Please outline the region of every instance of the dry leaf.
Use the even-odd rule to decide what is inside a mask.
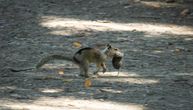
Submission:
[[[81,43],[76,41],[77,42],[73,42],[73,46],[77,48],[80,48],[82,46]]]
[[[58,73],[58,74],[63,75],[64,73],[64,71],[63,70],[59,70]]]
[[[87,88],[91,86],[91,79],[85,79],[84,86]]]
[[[176,47],[175,52],[180,52],[181,50],[177,48]]]

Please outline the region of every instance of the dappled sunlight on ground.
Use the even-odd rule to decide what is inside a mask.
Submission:
[[[147,34],[147,37],[158,37],[159,35],[166,34],[185,35],[193,35],[193,28],[189,26],[183,26],[171,24],[150,23],[119,23],[108,21],[93,21],[83,20],[71,18],[63,18],[55,16],[43,16],[41,22],[40,20],[40,25],[47,28],[51,29],[51,30],[50,34],[59,35],[71,35],[73,30],[77,30],[96,31],[100,31],[104,32],[109,31],[138,31],[143,32]]]
[[[44,93],[54,93],[63,92],[63,89],[51,89],[47,88],[43,88],[38,90]]]
[[[110,80],[116,82],[124,82],[132,84],[155,84],[159,83],[159,80],[155,79],[147,79],[143,78],[139,75],[137,73],[129,72],[120,72],[118,75],[118,72],[106,72],[105,74],[101,73],[100,76],[100,80],[103,80],[103,77],[105,81],[108,80]]]
[[[90,100],[79,100],[72,98],[63,97],[59,98],[53,98],[43,97],[31,103],[27,103],[13,102],[7,102],[3,107],[16,109],[39,110],[75,110],[143,110],[146,108],[141,105],[130,103],[120,103],[104,101]],[[0,102],[3,102],[1,99]]]
[[[159,8],[166,7],[170,7],[183,6],[177,3],[167,4],[169,3],[158,1],[141,1],[140,3],[146,6],[154,8]]]

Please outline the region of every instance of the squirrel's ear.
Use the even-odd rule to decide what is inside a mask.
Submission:
[[[113,47],[109,44],[107,44],[108,49],[112,48]]]

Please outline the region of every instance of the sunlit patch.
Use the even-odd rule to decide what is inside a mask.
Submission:
[[[163,5],[163,2],[162,4],[159,2],[152,2],[142,1],[139,3],[141,3],[146,6],[154,8],[161,8],[161,5]]]
[[[40,89],[41,92],[46,93],[55,93],[62,92],[64,90],[62,89]]]
[[[0,92],[2,90],[13,90],[17,88],[14,86],[1,86],[0,88]]]
[[[6,107],[12,109],[19,109],[36,110],[144,110],[147,108],[142,105],[133,103],[126,103],[114,102],[106,101],[88,100],[82,100],[70,98],[65,97],[57,98],[53,98],[43,97],[45,98],[40,98],[32,103],[22,103],[18,102],[14,103],[6,103],[4,107]]]
[[[183,40],[189,41],[193,40],[193,38],[186,38]]]
[[[151,79],[145,76],[141,76],[133,72],[120,72],[118,76],[118,72],[106,72],[105,74],[101,73],[100,74],[100,75],[99,79],[95,79],[98,80],[103,81],[107,82],[105,81],[117,82],[121,82],[133,84],[155,84],[159,83],[159,80],[157,79]]]
[[[70,35],[74,32],[72,31],[57,30],[52,30],[54,31],[50,32],[50,34],[57,35]]]
[[[193,27],[189,26],[183,26],[171,24],[150,23],[125,23],[107,22],[103,22],[93,21],[83,20],[71,18],[63,18],[55,16],[43,16],[40,22],[41,22],[40,25],[44,27],[46,27],[53,31],[50,32],[50,34],[61,35],[60,32],[61,32],[64,36],[66,32],[67,36],[69,34],[74,34],[75,31],[76,34],[76,30],[80,30],[84,31],[89,30],[96,31],[100,31],[104,32],[109,31],[131,31],[135,30],[137,31],[146,33],[148,37],[148,34],[153,35],[150,37],[156,37],[162,34],[166,34],[185,35],[193,35]],[[73,29],[70,31],[68,31],[69,28]],[[73,30],[74,28],[74,31]]]
[[[140,3],[148,7],[157,8],[168,7],[172,7],[181,6],[183,5],[179,5],[178,3],[175,3],[169,4],[165,2],[155,1],[140,1]]]
[[[156,54],[163,53],[165,51],[159,50],[154,50],[152,53]]]
[[[118,75],[118,71],[107,72],[103,73],[98,73],[102,76],[111,76],[124,77],[135,76],[139,76],[137,73],[133,72],[123,72],[121,69]]]
[[[154,37],[159,37],[164,36],[162,34],[164,33],[160,32],[153,31],[151,32],[146,32],[144,33],[144,37],[151,37],[149,38]],[[165,32],[168,33],[170,32]]]
[[[108,88],[103,88],[105,89],[100,89],[101,93],[102,92],[115,93],[123,93],[125,91],[121,90],[117,90]]]

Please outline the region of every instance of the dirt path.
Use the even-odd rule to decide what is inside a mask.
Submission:
[[[147,0],[146,1],[140,0],[68,0],[35,0],[31,1],[23,0],[16,1],[0,0],[0,48],[1,52],[0,57],[0,110],[192,110],[193,106],[193,39],[193,10],[192,6],[193,2],[189,0],[160,0],[155,1]],[[113,69],[109,60],[108,65],[108,71],[105,75],[101,73],[99,78],[95,78],[91,79],[92,85],[88,88],[84,88],[84,79],[77,76],[79,71],[76,65],[65,61],[56,61],[50,62],[41,69],[37,70],[22,72],[12,72],[7,69],[11,67],[16,69],[34,67],[41,58],[53,53],[71,55],[81,47],[103,45],[110,42],[113,46],[121,48],[125,52],[124,65],[118,77],[117,70]],[[91,70],[95,68],[92,65]]]

